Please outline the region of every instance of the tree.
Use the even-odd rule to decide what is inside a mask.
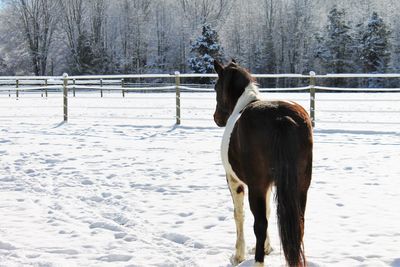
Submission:
[[[6,61],[0,56],[0,75],[15,75],[15,73],[12,73],[14,72],[10,70],[9,66],[8,66]]]
[[[217,0],[219,1],[211,0],[174,0],[179,4],[180,12],[176,19],[180,20],[180,44],[179,42],[181,52],[180,59],[181,62],[180,71],[186,71],[187,62],[187,58],[190,57],[191,51],[187,46],[189,42],[193,37],[193,33],[195,33],[199,27],[201,27],[205,24],[210,24],[215,29],[221,29],[228,18],[233,6],[236,1],[228,0]]]
[[[367,73],[384,73],[387,71],[391,55],[389,50],[390,46],[389,40],[391,32],[388,29],[382,18],[376,13],[378,12],[373,12],[364,29],[360,34],[360,43],[359,52],[362,65],[363,71]],[[376,88],[384,86],[384,80],[377,78],[369,78],[366,85],[370,88]]]
[[[258,46],[251,50],[255,55],[255,67],[253,71],[257,73],[276,73],[276,53],[274,39],[274,30],[277,18],[276,13],[277,5],[276,1],[270,0],[263,0],[261,3],[263,11],[262,16],[263,24],[261,29],[262,35],[261,41],[262,43]],[[276,79],[264,79],[259,81],[261,86],[271,88],[276,86]]]
[[[350,28],[345,21],[345,11],[337,9],[335,6],[329,13],[328,17],[327,34],[323,37],[318,37],[317,42],[319,42],[320,46],[315,56],[322,61],[322,64],[325,68],[326,72],[333,73],[343,73],[352,72],[352,55],[355,47],[352,36],[350,32]],[[332,81],[335,86],[344,84],[343,79],[333,79]]]
[[[212,28],[210,24],[206,23],[202,27],[202,35],[196,39],[194,43],[192,43],[191,48],[191,52],[192,56],[189,60],[189,67],[196,73],[212,73],[214,69],[213,64],[214,60],[222,61],[223,57],[223,50],[219,42],[219,38],[217,32]]]
[[[326,62],[328,72],[341,73],[348,72],[351,65],[351,61],[350,61],[352,50],[352,37],[349,31],[351,29],[344,20],[345,14],[345,10],[338,10],[337,8],[333,8],[330,12],[328,16],[329,23],[327,27],[327,35],[325,40],[326,54],[321,55]]]
[[[78,37],[77,55],[79,64],[79,70],[72,72],[76,72],[80,74],[96,74],[96,68],[95,55],[92,48],[93,47],[92,43],[90,39],[87,35],[85,31]]]
[[[149,37],[148,39],[149,29],[148,24],[150,20],[150,14],[152,6],[152,2],[149,0],[123,0],[120,4],[120,29],[122,49],[122,63],[124,72],[129,72],[142,73],[147,64],[148,47]]]
[[[262,55],[265,56],[261,57],[264,63],[259,66],[260,67],[259,72],[274,73],[276,72],[276,59],[274,43],[273,36],[273,32],[275,25],[275,13],[276,5],[275,1],[271,0],[264,0],[264,5],[265,15],[264,13],[265,21],[263,35]]]
[[[91,32],[90,31],[91,42],[92,46],[91,46],[94,59],[93,62],[93,71],[98,74],[106,74],[112,72],[113,66],[110,66],[111,61],[108,52],[107,48],[108,44],[107,35],[105,30],[107,26],[107,13],[108,1],[102,0],[89,0],[89,17],[91,28],[90,26]]]
[[[33,71],[37,75],[45,75],[46,73],[47,61],[50,48],[53,38],[53,34],[56,28],[58,21],[56,13],[56,9],[57,5],[56,1],[46,0],[19,0],[14,3],[22,28],[25,40],[29,49]]]
[[[81,54],[79,50],[82,46],[82,42],[84,29],[84,11],[83,0],[59,0],[60,7],[64,10],[63,15],[63,20],[62,27],[64,31],[66,36],[67,44],[69,51],[68,63],[71,74],[82,74],[82,68],[80,64],[81,60],[80,61],[79,55]]]
[[[3,0],[0,9],[0,53],[5,63],[12,72],[20,75],[49,74],[53,65],[56,75],[64,72],[80,74],[83,69],[87,72],[87,66],[92,65],[90,73],[140,73],[147,72],[168,73],[175,70],[186,72],[190,70],[188,60],[193,54],[190,40],[194,40],[200,35],[198,31],[206,23],[218,32],[220,45],[224,47],[224,55],[238,59],[241,64],[255,73],[307,73],[312,69],[318,73],[337,72],[365,72],[364,61],[361,57],[362,38],[367,29],[367,21],[374,10],[384,18],[386,25],[390,26],[393,32],[389,40],[393,43],[387,50],[391,55],[391,60],[386,63],[392,70],[400,71],[400,23],[397,19],[400,1],[396,0],[334,0],[250,0],[246,1],[228,0],[67,0]],[[90,43],[93,61],[82,68],[79,49],[87,49],[84,43]],[[300,86],[304,82],[293,79],[276,79],[276,86]],[[275,87],[273,79],[259,79],[262,86]],[[349,79],[342,79],[333,82],[340,83]],[[355,85],[358,80],[352,78],[351,82]]]
[[[384,73],[388,68],[389,63],[390,59],[390,53],[389,49],[390,47],[389,40],[391,32],[388,29],[382,18],[376,13],[378,12],[373,12],[371,17],[368,21],[365,31],[362,35],[360,49],[361,59],[363,63],[363,68],[365,72],[370,73]]]
[[[198,0],[194,1],[190,0],[179,0],[183,12],[188,21],[192,23],[192,30],[199,26],[203,24],[208,23],[212,24],[215,28],[221,21],[225,21],[232,7],[232,0],[221,0],[217,1],[213,0]]]

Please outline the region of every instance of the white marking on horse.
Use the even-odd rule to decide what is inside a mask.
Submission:
[[[266,198],[266,211],[267,221],[269,221],[271,211],[270,202],[271,195],[272,189],[272,185],[270,185],[267,191]],[[265,243],[264,248],[266,255],[270,254],[272,252],[272,248],[270,242],[270,240],[268,232],[268,227],[267,229],[267,234]]]
[[[228,183],[231,193],[234,205],[234,219],[235,219],[237,238],[236,236],[235,254],[231,258],[231,263],[235,266],[239,264],[245,260],[245,243],[243,226],[244,220],[244,209],[243,204],[244,196],[244,192],[238,193],[238,188],[242,184],[231,176],[227,175],[227,179]]]
[[[241,111],[250,103],[256,100],[260,100],[260,96],[259,93],[258,88],[254,83],[250,83],[245,89],[241,96],[239,98],[232,113],[228,119],[223,136],[221,147],[221,155],[222,161],[226,174],[231,176],[243,184],[243,183],[233,170],[231,164],[230,166],[229,158],[228,154],[230,141],[232,132],[237,121],[241,115]]]
[[[254,83],[250,83],[246,88],[238,100],[232,113],[228,119],[226,127],[223,136],[221,147],[221,156],[223,165],[227,176],[228,184],[230,188],[234,205],[234,217],[236,225],[237,235],[235,255],[231,258],[231,264],[237,265],[245,259],[245,244],[243,226],[244,217],[243,206],[243,202],[244,194],[237,192],[239,186],[243,186],[245,184],[241,181],[233,170],[230,164],[228,155],[230,140],[232,132],[237,121],[241,117],[241,112],[249,103],[260,99],[258,89]]]

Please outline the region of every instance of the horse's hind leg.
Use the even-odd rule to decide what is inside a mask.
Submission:
[[[266,196],[266,216],[268,222],[270,217],[271,212],[270,203],[271,199],[272,185],[268,188]],[[269,255],[272,251],[273,250],[271,244],[270,245],[270,240],[268,232],[268,229],[267,229],[265,245],[264,246],[264,250],[266,255]],[[255,254],[255,246],[250,252],[250,253]]]
[[[263,265],[265,253],[264,249],[267,233],[268,222],[266,216],[266,191],[255,188],[249,187],[249,198],[250,208],[254,216],[254,232],[256,236],[256,240],[255,259],[256,265],[261,266]]]
[[[230,191],[232,196],[234,207],[234,216],[236,227],[237,236],[236,243],[236,248],[235,255],[232,256],[231,260],[231,264],[236,265],[240,263],[245,260],[245,244],[243,227],[244,219],[243,201],[244,197],[244,186],[232,177],[227,174],[227,179]]]
[[[270,204],[271,193],[272,189],[272,185],[268,188],[266,196],[266,213],[267,221],[269,221],[271,211]],[[270,240],[268,232],[268,229],[267,229],[265,245],[264,246],[264,250],[266,255],[270,254],[272,251],[273,250],[271,244],[270,245]]]

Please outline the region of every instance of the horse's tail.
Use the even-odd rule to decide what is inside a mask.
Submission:
[[[306,262],[304,254],[302,238],[303,238],[303,221],[300,203],[300,189],[297,164],[299,157],[299,139],[296,133],[297,123],[289,117],[282,117],[277,122],[277,130],[275,133],[273,153],[273,168],[272,172],[274,180],[276,186],[277,214],[280,237],[286,261],[289,266],[306,266]]]

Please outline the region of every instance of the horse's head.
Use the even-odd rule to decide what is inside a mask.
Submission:
[[[214,115],[214,120],[216,124],[220,127],[224,127],[226,124],[229,117],[232,113],[237,101],[251,81],[254,82],[254,80],[248,72],[244,69],[239,66],[234,60],[226,66],[224,66],[216,60],[214,62],[214,68],[218,75],[218,79],[215,85],[216,97],[217,102],[216,109]]]

